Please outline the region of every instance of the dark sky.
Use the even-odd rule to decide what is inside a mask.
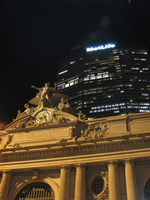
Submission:
[[[40,87],[46,82],[50,81],[52,85],[57,79],[57,71],[60,58],[68,52],[81,46],[99,44],[104,44],[109,42],[128,43],[141,43],[146,45],[150,50],[150,26],[149,9],[150,5],[149,0],[131,0],[130,5],[128,0],[2,0],[0,4],[2,19],[1,43],[0,47],[2,52],[2,56],[0,65],[1,69],[0,74],[0,122],[9,123],[16,115],[19,108],[22,112],[24,109],[24,104],[30,99],[35,96],[36,91],[30,87],[33,85]]]

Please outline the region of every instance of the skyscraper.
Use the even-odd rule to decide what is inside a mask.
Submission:
[[[150,61],[147,49],[142,47],[122,47],[118,45],[110,43],[111,44],[100,45],[83,48],[70,53],[61,60],[59,68],[58,77],[58,90],[63,93],[69,95],[69,102],[72,107],[85,113],[88,118],[94,118],[101,117],[124,114],[132,113],[145,112],[150,112],[150,78]]]

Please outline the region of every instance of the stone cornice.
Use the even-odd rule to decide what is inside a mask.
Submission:
[[[99,165],[100,164],[105,164],[105,165],[111,160],[118,160],[119,163],[129,158],[137,160],[142,161],[145,159],[150,161],[150,148],[145,148],[147,149],[142,148],[144,149],[135,150],[131,150],[111,152],[102,152],[96,153],[92,152],[92,154],[78,154],[70,156],[68,155],[64,157],[59,156],[57,157],[53,157],[55,156],[49,157],[50,156],[44,157],[42,154],[42,159],[40,158],[28,159],[21,160],[20,158],[18,161],[6,161],[1,164],[1,169],[2,171],[11,169],[12,171],[16,171],[26,169],[26,170],[30,169],[30,170],[35,168],[35,166],[38,166],[38,169],[60,169],[60,166],[65,165],[74,167],[78,164],[86,163],[87,166],[94,163],[95,164]]]
[[[93,140],[84,140],[78,141],[64,142],[55,144],[43,145],[27,147],[12,148],[6,149],[1,150],[0,160],[6,159],[23,158],[28,157],[42,156],[50,154],[56,154],[63,153],[68,152],[66,153],[72,152],[70,153],[76,152],[87,151],[91,151],[99,149],[108,149],[108,148],[113,150],[115,148],[129,146],[133,146],[129,149],[134,149],[136,144],[137,145],[150,144],[150,136],[143,136],[136,137],[132,135],[132,137],[127,137],[127,136],[123,138],[118,137],[114,138],[108,138]]]

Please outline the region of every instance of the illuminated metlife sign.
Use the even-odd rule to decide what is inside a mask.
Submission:
[[[91,52],[101,50],[112,48],[113,48],[117,45],[110,43],[109,44],[101,45],[97,46],[89,47],[86,48],[86,52]]]

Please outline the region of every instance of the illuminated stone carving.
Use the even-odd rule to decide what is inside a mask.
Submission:
[[[81,121],[86,119],[86,115],[83,114],[81,110],[78,114],[78,119],[81,120]]]
[[[17,148],[22,147],[17,143],[16,143],[12,146],[15,148]]]
[[[90,198],[88,199],[101,200],[107,200],[109,195],[108,190],[108,171],[91,170],[90,170],[89,173],[88,177],[86,178],[88,179],[87,182],[87,188],[88,186],[87,192],[87,196]],[[91,183],[94,178],[96,178],[97,177],[102,177],[102,178],[104,182],[103,188],[101,192],[98,194],[96,194],[92,192]]]
[[[44,110],[40,112],[33,118],[32,117],[28,120],[30,121],[24,122],[25,121],[18,122],[15,126],[15,128],[24,128],[34,126],[45,126],[49,125],[53,123],[66,123],[70,120],[66,118],[61,116],[57,116],[54,112],[52,112],[44,111]]]
[[[62,111],[63,109],[68,108],[71,106],[67,103],[69,102],[63,98],[62,98],[60,103],[58,105],[58,110]]]
[[[31,87],[39,91],[36,96],[37,97],[35,97],[28,101],[29,103],[37,106],[42,108],[46,107],[50,107],[52,108],[56,107],[62,98],[66,99],[67,97],[66,95],[60,94],[59,94],[55,92],[57,88],[57,83],[54,84],[54,87],[50,87],[50,83],[45,83],[44,87],[38,88],[39,87],[31,86]]]
[[[7,138],[7,140],[4,146],[4,149],[10,144],[13,138],[13,134],[9,134]]]
[[[27,101],[31,104],[35,105],[36,106],[31,106],[27,103],[24,105],[25,109],[22,113],[19,109],[16,119],[13,119],[13,121],[9,126],[9,127],[18,129],[23,128],[35,126],[44,126],[49,125],[53,123],[65,123],[69,121],[70,121],[70,117],[75,119],[77,117],[71,116],[67,116],[66,117],[67,113],[75,114],[73,110],[70,106],[67,100],[66,101],[67,96],[62,94],[55,93],[57,87],[57,83],[54,84],[54,87],[50,87],[50,83],[45,83],[45,86],[40,88],[34,87],[36,86],[32,86],[30,87],[34,88],[39,91],[36,96],[29,101]]]
[[[86,130],[84,131],[83,136],[85,139],[93,139],[100,138],[104,137],[109,134],[109,129],[108,125],[104,125],[100,123],[101,124],[90,124]]]

